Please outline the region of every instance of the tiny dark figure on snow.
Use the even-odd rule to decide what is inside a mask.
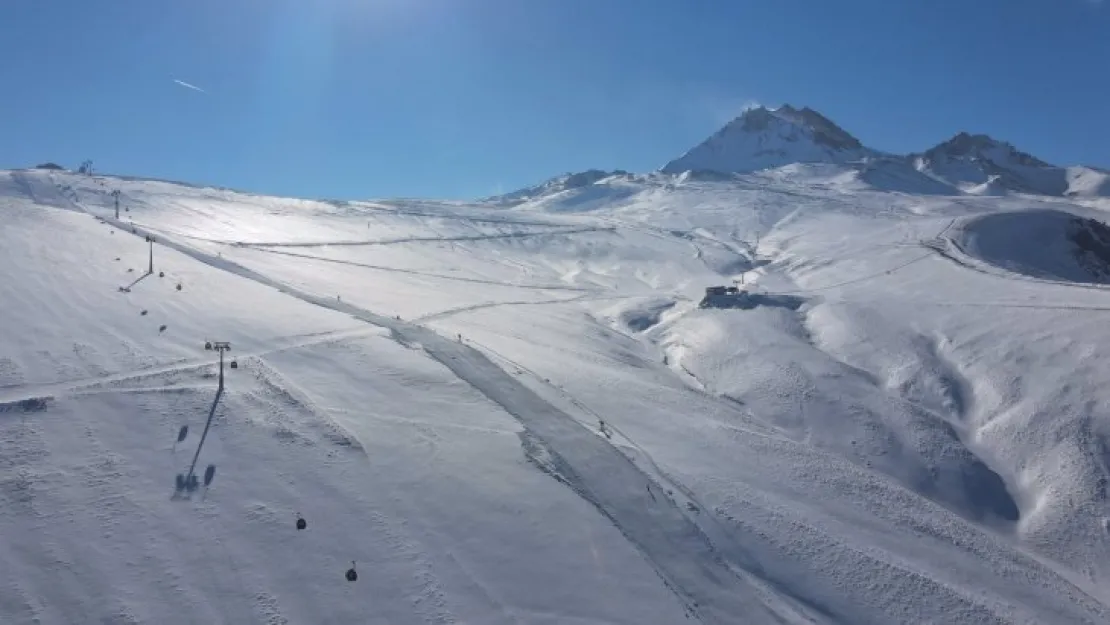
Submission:
[[[302,530],[306,529],[307,525],[306,520],[298,515],[296,522],[296,530]]]
[[[348,582],[352,582],[356,581],[358,577],[357,573],[355,569],[355,561],[352,561],[352,567],[346,571],[345,576]]]

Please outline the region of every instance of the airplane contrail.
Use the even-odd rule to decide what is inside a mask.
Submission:
[[[173,79],[173,83],[174,82],[183,87],[203,93],[208,93],[204,89],[183,81],[177,79]]]

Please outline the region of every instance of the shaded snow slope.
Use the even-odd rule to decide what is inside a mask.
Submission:
[[[728,177],[617,176],[504,204],[419,201],[320,202],[266,197],[198,186],[51,172],[0,172],[0,289],[5,333],[0,336],[0,560],[0,619],[5,622],[314,623],[1100,623],[1110,621],[1107,462],[1110,434],[1105,364],[1090,355],[1110,347],[1102,319],[1110,304],[1104,291],[997,271],[956,243],[995,214],[1035,216],[1066,203],[878,190],[831,162]],[[213,355],[200,348],[206,338],[232,340],[237,358],[199,462],[218,466],[212,489],[189,498],[173,498],[173,477],[187,465],[215,392]],[[784,306],[699,311],[705,287],[735,281]],[[155,272],[120,292],[146,265],[145,234],[155,235]],[[358,583],[341,578],[351,559],[358,561]],[[124,212],[115,221],[111,190],[120,189]],[[192,433],[174,450],[174,433],[186,423]],[[292,528],[298,511],[309,520],[306,532]]]
[[[1057,210],[1000,213],[979,217],[966,223],[954,234],[953,239],[960,250],[968,255],[1005,270],[1038,278],[1083,283],[1110,284],[1110,227],[1100,221]]]

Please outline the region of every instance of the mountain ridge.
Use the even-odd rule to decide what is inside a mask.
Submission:
[[[1087,165],[1058,166],[987,134],[962,131],[921,152],[898,154],[871,148],[829,118],[814,109],[785,104],[776,108],[757,106],[748,109],[678,157],[651,173],[714,178],[772,170],[794,164],[833,164],[844,168],[861,182],[879,190],[958,195],[1002,195],[1011,193],[1061,197],[1110,197],[1110,170]],[[588,170],[579,174],[566,174],[494,199],[512,202],[607,183],[613,175],[629,175],[623,171]]]
[[[664,173],[705,170],[729,173],[746,173],[801,162],[820,162],[843,163],[858,161],[870,156],[880,156],[880,152],[867,148],[856,138],[823,115],[807,107],[798,110],[788,104],[776,109],[757,107],[749,109],[702,142],[659,169]]]

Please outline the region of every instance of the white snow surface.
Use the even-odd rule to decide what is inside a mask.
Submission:
[[[1066,167],[1066,175],[1068,187],[1066,195],[1082,197],[1110,197],[1110,171],[1097,168],[1081,166]]]
[[[1098,250],[1077,257],[1076,226],[1104,220],[1107,199],[953,195],[901,168],[868,171],[901,187],[892,193],[835,164],[802,164],[738,176],[601,175],[498,202],[391,201],[329,202],[275,198],[170,182],[40,171],[0,173],[0,623],[381,623],[719,624],[724,623],[1110,623],[1110,364],[1097,356],[1110,349],[1110,290],[1097,275]],[[705,287],[740,281],[763,298],[754,310],[698,308]],[[212,405],[215,415],[197,463],[217,470],[210,488],[175,494],[174,477],[188,468]],[[216,358],[204,341],[229,340],[237,363],[218,398]],[[148,237],[153,236],[154,274],[147,275]],[[121,216],[115,219],[112,190],[120,190]],[[358,582],[342,577],[355,560]]]

